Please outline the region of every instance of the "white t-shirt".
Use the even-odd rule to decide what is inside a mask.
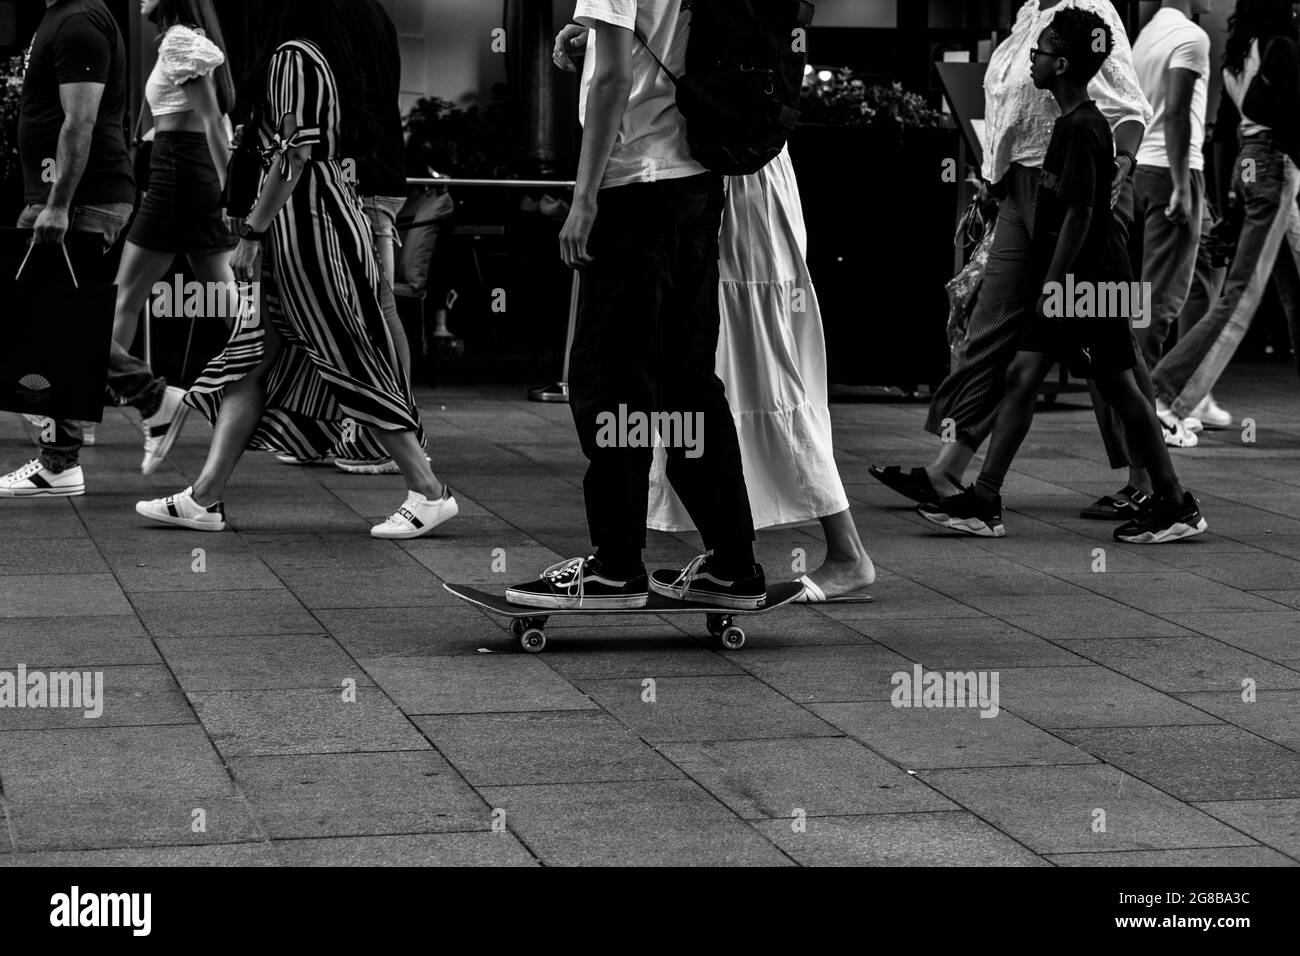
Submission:
[[[1188,157],[1190,170],[1204,171],[1203,149],[1205,136],[1211,42],[1207,33],[1178,10],[1164,6],[1141,32],[1133,48],[1134,65],[1144,94],[1152,105],[1154,116],[1146,130],[1142,145],[1136,158],[1139,165],[1166,168],[1170,166],[1166,140],[1168,92],[1168,70],[1186,69],[1198,74],[1194,83],[1191,110],[1191,138]]]
[[[632,58],[633,79],[631,93],[600,188],[660,180],[684,178],[708,171],[692,158],[686,140],[684,119],[676,106],[674,85],[642,44],[634,39]],[[574,19],[591,28],[599,22],[631,30],[635,28],[674,75],[680,75],[684,70],[690,16],[681,10],[681,0],[578,0]],[[600,54],[599,31],[593,31],[587,47],[580,91],[580,120],[585,124],[588,94]]]

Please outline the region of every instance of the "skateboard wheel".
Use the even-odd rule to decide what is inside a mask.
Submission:
[[[738,650],[744,646],[745,640],[745,635],[742,629],[733,625],[729,625],[723,629],[719,637],[721,645],[724,649],[733,651]]]
[[[532,653],[537,653],[543,650],[546,644],[546,638],[544,632],[540,629],[531,627],[524,630],[520,638],[520,646],[525,652]]]
[[[715,637],[720,637],[725,629],[732,624],[732,619],[730,615],[720,614],[708,614],[706,617],[706,624],[709,634]]]

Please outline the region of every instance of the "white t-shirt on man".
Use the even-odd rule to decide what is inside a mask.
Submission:
[[[1204,171],[1203,147],[1205,138],[1211,41],[1207,33],[1176,8],[1164,7],[1159,10],[1140,34],[1133,48],[1134,65],[1144,94],[1152,106],[1154,114],[1136,158],[1138,165],[1165,168],[1170,166],[1167,143],[1168,70],[1180,68],[1196,73],[1191,106],[1191,139],[1189,147],[1189,169]]]
[[[642,44],[634,39],[632,57],[633,87],[603,179],[601,189],[633,183],[684,178],[708,171],[691,157],[685,134],[685,120],[676,106],[674,85]],[[681,10],[681,0],[578,0],[574,19],[585,26],[594,27],[597,22],[637,31],[674,75],[680,75],[684,70],[690,16]],[[600,54],[599,33],[593,30],[587,47],[580,90],[580,118],[585,125],[588,94]]]

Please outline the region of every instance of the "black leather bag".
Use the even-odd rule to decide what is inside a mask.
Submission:
[[[147,97],[141,104],[132,140],[133,158],[133,173],[137,191],[142,194],[148,191],[151,173],[153,142],[144,139],[144,123],[147,107]]]

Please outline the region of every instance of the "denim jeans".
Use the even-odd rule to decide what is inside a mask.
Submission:
[[[406,201],[404,197],[379,197],[361,196],[364,210],[372,228],[375,255],[381,271],[380,301],[391,335],[395,337],[405,335],[398,311],[393,290],[396,265],[396,247],[401,245],[396,225],[397,217]]]
[[[1206,206],[1204,176],[1200,171],[1190,171],[1190,188],[1193,208],[1190,220],[1182,224],[1171,223],[1166,212],[1173,190],[1173,179],[1168,168],[1139,165],[1135,176],[1136,222],[1143,227],[1143,256],[1141,281],[1150,284],[1152,291],[1149,324],[1136,330],[1137,338],[1149,368],[1155,368],[1161,358],[1170,329],[1177,320],[1191,292]]]
[[[109,356],[108,389],[121,403],[134,406],[146,417],[156,412],[166,388],[165,381],[155,377],[147,364],[114,342]],[[111,247],[131,217],[132,205],[119,203],[100,206],[87,205],[74,207],[70,216],[69,231],[94,233],[103,237],[105,252]],[[53,472],[61,472],[78,464],[84,436],[81,424],[77,421],[56,419],[53,440],[49,442],[42,441],[40,457],[44,467]],[[36,204],[27,206],[18,219],[18,228],[31,229],[45,205]]]
[[[1221,297],[1205,317],[1163,358],[1153,373],[1157,396],[1184,418],[1210,393],[1249,329],[1271,276],[1275,278],[1288,318],[1292,341],[1300,352],[1300,215],[1296,200],[1300,192],[1300,170],[1275,146],[1269,133],[1246,137],[1236,167],[1235,188],[1245,201],[1245,219],[1235,255]],[[1290,262],[1279,262],[1279,255],[1289,256]]]

